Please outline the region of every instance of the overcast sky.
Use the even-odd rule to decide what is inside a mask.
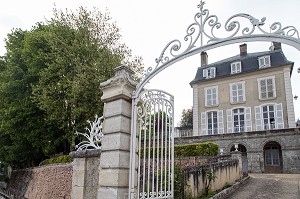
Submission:
[[[194,22],[194,16],[198,10],[199,0],[185,1],[157,0],[148,1],[142,0],[28,0],[24,1],[20,0],[8,0],[1,2],[0,11],[0,56],[5,53],[4,40],[6,36],[14,28],[20,28],[30,30],[35,23],[51,17],[54,6],[58,8],[76,10],[80,5],[89,9],[96,7],[103,12],[106,8],[110,12],[111,16],[120,28],[123,36],[123,41],[132,49],[133,54],[141,56],[144,60],[145,68],[155,65],[155,58],[159,57],[160,53],[167,43],[174,39],[179,39],[183,41],[187,27]],[[226,20],[234,14],[243,13],[249,14],[259,19],[266,17],[264,29],[268,32],[268,27],[274,22],[281,22],[283,26],[293,25],[300,31],[300,0],[253,0],[249,1],[243,0],[207,0],[205,6],[212,14],[216,15],[222,24],[221,29],[224,29],[224,24]],[[175,96],[175,117],[176,125],[179,120],[182,109],[190,108],[192,105],[192,90],[189,85],[189,81],[193,80],[200,63],[199,56],[195,56],[179,62],[170,67],[155,77],[150,83],[150,87],[165,90]],[[296,72],[300,64],[300,52],[291,47],[283,45],[283,51],[288,59],[295,62],[292,78],[293,94],[300,96],[300,87],[299,80],[300,74]],[[227,57],[233,56],[239,53],[239,44],[229,46],[220,48],[216,50],[208,51],[209,63],[214,62]],[[248,43],[248,52],[263,51],[268,50],[270,43]],[[300,117],[300,98],[295,101],[295,107],[296,119]]]

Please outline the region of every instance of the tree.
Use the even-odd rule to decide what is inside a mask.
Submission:
[[[36,165],[41,159],[58,152],[68,152],[73,149],[74,133],[83,129],[88,119],[93,118],[96,114],[101,115],[103,106],[100,100],[102,94],[99,88],[99,84],[114,75],[114,68],[122,64],[127,64],[139,74],[142,70],[140,57],[132,57],[130,50],[121,41],[121,36],[115,23],[111,23],[111,19],[107,13],[103,14],[96,10],[90,12],[80,7],[77,13],[54,10],[54,17],[44,23],[37,23],[29,32],[18,29],[13,30],[8,36],[6,43],[7,52],[0,60],[0,97],[3,102],[0,106],[0,139],[0,159],[16,166],[23,167]]]
[[[189,109],[183,109],[181,116],[181,118],[179,126],[182,127],[192,127],[193,125],[193,109],[191,108]]]
[[[36,27],[35,31],[31,33],[17,29],[7,36],[6,45],[7,52],[2,61],[0,75],[0,96],[1,100],[0,111],[1,116],[0,121],[0,156],[1,160],[19,168],[37,165],[45,156],[44,147],[48,145],[48,136],[47,132],[54,130],[54,127],[44,122],[44,112],[38,108],[31,98],[32,87],[38,80],[38,74],[41,68],[45,67],[39,60],[42,48],[34,48],[38,45],[37,41],[41,41],[44,36],[40,27]]]

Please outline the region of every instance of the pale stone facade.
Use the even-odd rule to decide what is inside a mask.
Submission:
[[[240,74],[227,75],[218,75],[218,71],[221,67],[217,68],[216,76],[213,78],[204,79],[192,82],[191,85],[193,89],[193,136],[202,135],[206,135],[208,134],[203,128],[200,114],[213,111],[222,111],[222,121],[223,129],[221,133],[228,133],[228,125],[227,110],[230,110],[249,107],[251,118],[250,117],[251,126],[243,131],[253,131],[257,130],[256,116],[255,107],[271,104],[282,104],[283,123],[280,128],[295,128],[295,119],[291,81],[290,77],[293,64],[289,63],[285,65],[273,67],[271,62],[271,66],[266,68],[243,72],[248,66],[246,65],[242,65],[242,70]],[[274,90],[275,96],[270,98],[264,99],[259,99],[260,89],[259,80],[263,79],[268,78],[274,79]],[[236,83],[242,83],[245,97],[241,102],[231,102],[231,85]],[[217,103],[213,105],[206,105],[206,89],[210,88],[216,88]],[[246,59],[241,56],[240,60]],[[222,63],[218,65],[223,67]]]
[[[240,45],[240,54],[236,56],[222,60],[216,63],[208,64],[206,52],[201,54],[202,67],[199,67],[195,78],[190,84],[193,89],[193,129],[175,129],[176,139],[176,144],[193,143],[211,141],[219,144],[220,149],[225,153],[231,152],[236,144],[242,153],[242,162],[243,172],[278,172],[293,173],[300,172],[300,147],[299,143],[300,137],[299,130],[296,126],[291,83],[291,76],[294,63],[287,60],[282,51],[281,44],[275,42],[269,51],[253,53],[248,53],[246,44]]]

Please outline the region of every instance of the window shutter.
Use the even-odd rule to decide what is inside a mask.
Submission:
[[[217,116],[218,120],[218,134],[223,134],[224,132],[223,116],[223,110],[219,110],[218,113],[218,118]]]
[[[205,77],[205,79],[208,75],[208,69],[203,69],[203,77]]]
[[[266,56],[265,59],[265,66],[270,66],[271,65],[270,60],[270,56]]]
[[[261,57],[259,59],[259,68],[265,67],[264,66],[264,59],[265,58]]]
[[[275,97],[274,94],[274,90],[273,79],[267,79],[266,82],[267,93],[266,94],[268,98],[272,98]]]
[[[252,127],[251,114],[251,107],[247,107],[246,109],[245,107],[245,130],[248,132],[252,131]]]
[[[283,129],[284,127],[283,114],[282,107],[282,103],[278,103],[280,104],[276,104],[276,119],[275,117],[276,121],[276,128],[279,129]]]
[[[240,73],[241,71],[241,62],[238,62],[236,65],[236,73]]]
[[[243,84],[241,83],[237,84],[238,91],[237,89],[238,93],[237,91],[238,100],[239,102],[243,102],[244,100],[243,88]]]
[[[238,95],[237,89],[237,85],[236,84],[232,84],[231,87],[232,88],[231,91],[231,102],[237,102],[237,93]]]
[[[218,89],[216,88],[211,89],[213,90],[212,93],[213,93],[212,98],[213,105],[217,105],[218,103]]]
[[[235,74],[237,72],[236,63],[232,63],[231,66],[231,74]]]
[[[207,134],[207,130],[206,127],[207,129],[206,118],[206,114],[207,113],[203,112],[201,114],[201,127],[202,135],[206,135]]]
[[[263,130],[262,126],[261,113],[261,107],[259,106],[255,106],[255,115],[256,129],[258,131]]]
[[[266,83],[267,85],[265,78],[264,80],[260,80],[260,89],[259,87],[260,91],[260,99],[266,99],[267,97],[267,87]]]
[[[210,70],[211,76],[211,78],[214,78],[216,75],[216,68],[214,67],[212,67],[210,68],[211,72]]]
[[[232,133],[233,129],[232,113],[232,110],[231,109],[227,109],[227,133]]]

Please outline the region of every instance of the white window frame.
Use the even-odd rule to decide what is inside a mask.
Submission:
[[[266,68],[271,66],[271,64],[270,55],[265,55],[267,56],[263,56],[258,58],[259,68]]]
[[[245,87],[245,81],[241,81],[241,82],[230,83],[229,86],[230,84],[230,101],[232,104],[241,103],[245,102],[246,101],[246,97],[245,92],[246,94]],[[237,94],[236,99],[238,100],[234,101],[234,97],[233,92],[234,91],[233,87],[235,86],[239,87],[237,86],[240,85],[242,86],[242,95],[238,95],[239,88],[238,90],[238,87],[236,93],[237,91]],[[240,97],[242,97],[241,101],[240,98]]]
[[[218,134],[218,126],[219,128],[218,121],[218,111],[208,111],[207,113],[206,111],[207,125],[207,134],[209,135],[213,135]],[[212,127],[210,130],[209,126],[210,122],[209,124],[209,120],[210,118],[212,122],[211,123]],[[209,114],[213,114],[211,116],[213,117],[209,118],[208,116]],[[217,120],[214,123],[214,118]],[[214,117],[214,114],[215,114],[216,117]]]
[[[223,134],[224,132],[224,125],[223,110],[209,110],[211,111],[201,112],[201,129],[202,135],[208,135]],[[211,126],[212,124],[212,128],[209,129],[209,125],[208,121],[209,119],[208,114],[211,113],[216,113],[216,119],[218,120],[213,121],[213,118],[215,118],[211,116],[212,121]]]
[[[231,63],[231,74],[236,74],[241,72],[242,71],[241,62],[239,61],[240,62],[235,62]]]
[[[270,76],[268,77],[258,78],[257,81],[258,81],[258,85],[259,99],[262,100],[275,99],[276,97],[276,87],[275,76]],[[272,82],[273,96],[271,97],[268,96],[268,92],[269,92],[267,84],[267,80],[270,79],[272,80]],[[261,81],[266,81],[266,98],[262,98],[262,94]]]
[[[227,109],[226,111],[227,117],[227,133],[231,133],[235,132],[234,121],[234,109],[243,109],[244,111],[244,132],[251,132],[252,130],[252,120],[251,111],[251,107],[250,107],[238,106],[240,107],[235,107],[231,109]],[[240,132],[242,132],[241,130]]]
[[[276,105],[274,104],[269,104],[261,106],[262,118],[263,129],[265,130],[272,129],[276,129]],[[267,109],[267,111],[264,111],[263,108],[266,107]],[[273,118],[270,117],[270,114],[273,113]],[[271,106],[273,110],[272,111],[270,110]],[[273,122],[271,122],[271,119],[273,119]],[[267,114],[267,117],[264,116]],[[267,123],[265,122],[266,120],[267,122]]]
[[[277,103],[279,104],[273,103],[266,103],[268,104],[263,104],[259,106],[255,106],[255,112],[256,130],[258,131],[272,129],[283,129],[285,125],[284,126],[283,114],[283,110],[282,103]],[[265,119],[264,116],[263,107],[265,107],[266,106],[273,106],[274,118],[275,119],[272,125],[270,121],[267,122],[269,123],[265,124],[264,119]],[[270,116],[268,111],[268,119],[270,119],[269,116]]]
[[[212,87],[208,87],[204,89],[205,91],[205,106],[209,107],[214,106],[218,106],[219,103],[218,98],[218,86],[214,86]],[[215,89],[215,96],[216,96],[214,100],[213,98],[214,91]],[[210,89],[211,93],[209,95],[208,93]],[[209,96],[213,97],[210,99]],[[211,103],[208,102],[211,101]]]
[[[234,133],[245,132],[246,126],[246,113],[245,108],[233,108],[232,111],[232,117],[233,127],[233,131]],[[238,119],[239,120],[235,121],[235,116],[239,117],[238,118]],[[236,127],[234,124],[235,122],[238,122],[238,124]],[[244,120],[241,120],[241,117],[243,114]],[[238,110],[238,112],[236,113],[233,112],[236,110]],[[243,122],[243,124],[241,127],[241,123]],[[242,110],[244,112],[239,112]]]
[[[210,68],[203,69],[203,77],[207,78],[205,79],[215,78],[216,74],[216,68],[214,67],[208,67]]]

